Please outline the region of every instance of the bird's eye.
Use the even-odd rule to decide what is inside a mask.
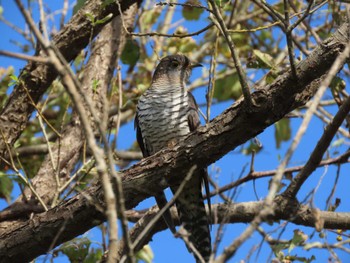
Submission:
[[[177,61],[172,61],[171,64],[172,68],[177,68],[179,66],[179,62]]]

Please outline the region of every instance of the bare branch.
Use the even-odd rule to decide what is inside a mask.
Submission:
[[[219,9],[215,1],[211,0],[208,1],[211,5],[213,9],[213,13],[218,24],[217,26],[218,28],[222,33],[226,40],[230,50],[232,58],[234,62],[237,73],[238,74],[242,90],[243,95],[245,99],[245,102],[249,109],[253,103],[251,98],[249,86],[247,82],[236,48],[232,39],[229,33],[225,23],[222,17]]]
[[[47,64],[50,63],[49,59],[39,56],[32,56],[24,54],[11,52],[10,51],[0,50],[0,55],[10,57],[16,58],[24,60],[31,61],[39,63]]]

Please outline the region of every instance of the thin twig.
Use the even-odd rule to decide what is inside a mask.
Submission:
[[[211,197],[231,189],[240,185],[246,182],[260,178],[268,177],[273,176],[276,174],[277,170],[269,170],[271,171],[266,171],[249,173],[244,177],[235,181],[224,186],[219,189],[216,189],[210,193]],[[332,158],[324,160],[319,163],[318,167],[321,167],[327,165],[336,164],[347,163],[350,156],[350,151],[348,151],[343,154],[335,158]],[[301,171],[303,169],[304,165],[299,165],[301,166],[298,166],[287,168],[284,171],[285,174]]]
[[[260,211],[258,215],[255,216],[255,217],[250,224],[241,235],[228,246],[224,249],[223,253],[213,262],[218,263],[223,263],[227,262],[227,260],[233,256],[237,250],[242,244],[243,242],[251,236],[254,231],[260,224],[264,219],[268,215],[273,211],[269,211],[273,208],[271,207],[266,207],[266,208]]]
[[[120,127],[121,117],[121,108],[123,104],[123,99],[122,95],[123,89],[122,79],[121,72],[121,68],[118,64],[117,68],[117,72],[118,90],[118,98],[117,111],[117,115],[115,124],[115,128],[114,139],[112,145],[112,149],[115,149],[117,144],[117,140]]]
[[[329,124],[334,116],[333,116],[326,111],[323,107],[319,106],[318,109],[319,110],[315,112],[315,115],[320,119],[327,124]],[[338,132],[343,136],[347,138],[350,138],[350,135],[348,131],[341,127],[339,127]]]
[[[252,106],[252,101],[248,84],[246,80],[246,77],[239,59],[238,52],[237,52],[233,41],[229,33],[225,23],[222,17],[219,9],[214,0],[208,0],[211,5],[213,10],[212,10],[216,20],[216,22],[213,18],[213,21],[221,32],[226,40],[230,50],[231,54],[240,82],[245,102],[248,108]]]
[[[324,153],[328,147],[331,141],[344,119],[347,115],[350,109],[350,97],[348,97],[341,106],[331,122],[327,127],[325,131],[316,146],[304,168],[301,171],[293,180],[283,194],[288,196],[295,197],[300,188],[304,182],[316,168],[320,162]],[[350,43],[348,43],[343,51],[336,59],[328,73],[325,79],[323,80],[319,89],[315,96],[314,101],[309,108],[310,114],[303,119],[311,119],[311,115],[316,109],[318,102],[321,98],[321,96],[326,89],[329,85],[331,81],[343,65],[344,61],[349,57],[350,49]]]
[[[217,183],[210,177],[208,177],[208,180],[211,185],[215,190],[214,192],[218,193],[221,198],[222,198],[224,202],[228,203],[232,200],[226,196],[221,192],[219,194],[220,189]],[[204,199],[206,197],[205,195]],[[211,194],[210,197],[212,196]]]
[[[67,189],[70,185],[79,175],[79,174],[85,170],[87,170],[86,175],[88,172],[88,171],[92,169],[95,162],[93,161],[95,161],[92,157],[85,162],[84,163],[72,176],[70,176],[69,180],[65,182],[65,184],[61,186],[58,190],[59,193],[61,193]],[[61,198],[64,200],[68,195],[69,197],[70,192],[69,190],[65,197]],[[74,189],[74,186],[72,186],[72,189]]]
[[[283,32],[286,33],[287,29],[284,25],[284,20],[282,16],[277,12],[269,5],[264,1],[252,0],[254,3],[268,14],[276,21],[274,22],[279,22],[278,25],[280,25]],[[295,38],[292,38],[292,40],[295,44],[304,54],[308,55],[307,49],[306,51],[303,46],[301,46]],[[313,13],[319,9],[327,3],[329,2],[326,0],[319,4],[309,12],[309,14]]]
[[[233,33],[248,33],[260,31],[266,29],[271,28],[278,25],[282,25],[283,23],[283,21],[278,20],[270,24],[264,26],[260,26],[255,28],[245,29],[229,29],[228,32]],[[306,17],[308,15],[318,10],[318,8],[316,8],[310,11],[304,10],[300,12],[298,12],[290,16],[290,18],[293,18],[301,14],[302,14]],[[293,29],[297,26],[297,25],[293,24]],[[299,24],[301,21],[302,23],[304,19],[303,18],[300,22],[296,22]],[[307,11],[307,15],[305,16],[305,14]],[[259,9],[260,11],[263,9]],[[294,26],[295,25],[295,27]]]
[[[130,35],[138,37],[150,36],[149,37],[155,36],[162,37],[168,37],[183,38],[195,36],[200,34],[206,31],[215,25],[213,24],[215,23],[211,23],[202,29],[192,33],[186,34],[177,34],[175,33],[171,34],[159,33],[155,32],[143,33],[138,33],[130,32]]]
[[[57,190],[60,186],[60,183],[58,171],[58,164],[59,163],[55,164],[55,159],[54,161],[53,153],[51,147],[50,142],[47,135],[43,122],[43,121],[40,115],[38,113],[37,117],[38,115],[39,124],[43,133],[47,146],[48,152],[50,157],[50,161],[52,166],[52,168],[55,174],[56,184]]]
[[[284,0],[284,11],[285,15],[284,20],[284,26],[286,30],[285,31],[287,43],[288,52],[292,76],[297,82],[297,74],[295,61],[294,54],[294,50],[292,36],[292,30],[289,30],[290,26],[289,25],[289,4],[288,0]]]
[[[261,5],[262,5],[264,10],[277,21],[279,20],[282,24],[283,27],[284,25],[284,20],[285,18],[278,12],[269,4],[265,1],[261,1]]]
[[[46,41],[49,41],[48,31],[46,25],[45,13],[44,11],[43,2],[42,0],[38,0],[40,17],[40,26],[42,30],[42,33]]]
[[[30,33],[28,33],[24,31],[20,28],[13,24],[9,21],[7,20],[2,16],[0,16],[0,21],[7,25],[8,26],[13,30],[23,36],[32,46],[33,47],[35,46],[35,42],[33,38]]]
[[[69,5],[69,1],[68,0],[64,0],[63,2],[63,6],[61,14],[60,23],[60,28],[63,28],[64,24],[64,21],[67,14]]]
[[[36,110],[38,115],[42,118],[51,130],[59,137],[63,136],[51,125],[51,124],[45,117],[42,113],[42,112],[35,103],[32,97],[31,96],[29,91],[27,87],[23,85],[24,87],[25,92],[26,92],[29,99],[32,105],[35,109]]]
[[[40,63],[49,64],[50,62],[51,61],[47,58],[38,56],[32,56],[24,54],[12,52],[8,51],[0,50],[0,55],[10,57],[24,60],[29,61],[37,62]]]
[[[307,8],[303,14],[295,23],[291,25],[287,28],[287,32],[292,32],[300,23],[304,21],[304,20],[310,13],[311,8],[313,4],[314,0],[310,0],[308,4]]]
[[[350,96],[339,109],[338,113],[336,114],[331,123],[327,126],[325,131],[320,139],[317,144],[308,161],[298,175],[294,178],[292,182],[282,195],[294,197],[297,193],[302,185],[305,181],[311,174],[316,168],[320,161],[319,161],[322,156],[329,146],[333,138],[342,122],[347,115],[350,110]]]
[[[216,35],[215,43],[212,56],[211,55],[211,60],[209,72],[209,77],[206,95],[207,105],[206,120],[207,124],[210,120],[210,114],[213,96],[214,94],[215,85],[216,73],[216,67],[218,52],[219,32],[217,32]]]
[[[0,128],[0,132],[4,142],[5,142],[7,150],[9,154],[10,159],[10,163],[6,161],[6,163],[10,165],[10,167],[14,170],[16,174],[29,188],[33,194],[38,200],[39,202],[45,210],[46,211],[48,211],[48,209],[46,205],[43,201],[40,196],[35,190],[30,180],[26,174],[25,172],[25,176],[22,175],[15,165],[10,147],[8,143],[2,130]],[[22,166],[19,160],[20,159],[17,159],[18,163]],[[22,169],[23,173],[24,171],[23,166]]]
[[[212,10],[202,5],[198,4],[184,3],[168,2],[160,2],[155,5],[157,6],[163,6],[167,5],[171,7],[174,6],[180,6],[184,7],[197,8],[206,10],[208,12],[212,13]]]
[[[326,207],[324,208],[329,210],[332,199],[334,196],[338,183],[338,182],[340,175],[341,166],[339,165],[338,164],[336,175],[335,181],[332,188],[331,192],[327,198],[326,203]]]

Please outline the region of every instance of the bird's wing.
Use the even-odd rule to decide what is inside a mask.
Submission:
[[[196,130],[199,125],[200,127],[200,120],[198,112],[198,106],[196,102],[194,97],[191,92],[188,92],[188,103],[189,107],[188,122],[190,130],[191,131],[192,131]]]
[[[198,110],[199,112],[199,108],[194,97],[191,92],[188,92],[188,103],[190,110],[189,109],[188,122],[190,130],[191,131],[193,131],[197,129],[200,125],[200,120]],[[211,202],[210,197],[209,186],[207,169],[205,168],[203,172],[202,173],[202,178],[205,190],[209,211],[209,217],[210,219],[212,214],[211,211]]]
[[[146,148],[144,143],[144,139],[143,139],[141,130],[139,124],[138,116],[138,112],[136,110],[136,113],[134,123],[134,127],[136,130],[136,136],[138,144],[143,154],[143,157],[147,157],[149,156],[149,152]]]

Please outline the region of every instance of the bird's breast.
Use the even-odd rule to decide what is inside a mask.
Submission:
[[[173,145],[190,132],[187,118],[189,109],[188,106],[188,98],[187,91],[179,89],[179,92],[152,92],[148,90],[140,99],[138,105],[138,114],[139,124],[145,146],[150,150],[151,155],[165,147],[168,147]]]

